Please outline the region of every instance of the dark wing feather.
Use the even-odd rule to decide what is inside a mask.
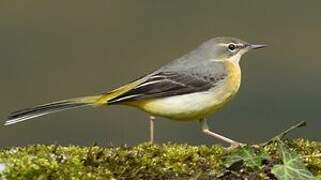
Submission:
[[[115,98],[108,101],[108,104],[114,104],[133,101],[156,98],[166,97],[191,93],[205,91],[215,86],[218,82],[226,77],[226,73],[215,74],[215,76],[203,76],[196,74],[189,74],[182,72],[178,73],[172,72],[160,72],[150,76],[147,80],[142,83],[135,88],[130,90],[127,92]]]

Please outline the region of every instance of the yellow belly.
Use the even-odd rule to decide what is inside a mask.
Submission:
[[[215,87],[205,92],[200,92],[170,97],[155,99],[146,100],[135,102],[130,103],[129,105],[137,107],[153,115],[158,116],[165,117],[170,119],[183,121],[198,120],[206,117],[222,108],[226,103],[230,101],[232,97],[236,94],[240,86],[241,75],[239,66],[235,64],[227,62],[226,67],[229,72],[228,78]]]

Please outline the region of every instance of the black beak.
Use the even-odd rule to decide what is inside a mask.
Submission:
[[[269,45],[263,44],[254,44],[249,46],[251,47],[249,48],[253,49],[257,49],[266,47]]]

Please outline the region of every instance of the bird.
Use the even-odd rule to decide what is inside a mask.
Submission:
[[[152,72],[115,89],[91,96],[80,97],[63,100],[20,110],[10,113],[7,120],[4,125],[10,125],[45,115],[71,109],[90,106],[93,107],[115,105],[125,105],[135,107],[144,111],[150,115],[150,142],[154,142],[154,122],[157,117],[162,117],[182,122],[191,121],[199,122],[203,133],[218,139],[231,145],[240,145],[241,143],[210,130],[208,126],[208,117],[222,109],[237,93],[241,84],[241,75],[240,60],[243,55],[251,50],[268,46],[264,44],[252,44],[236,38],[230,37],[217,37],[208,40],[200,44],[196,49],[192,50],[184,55],[171,61]]]

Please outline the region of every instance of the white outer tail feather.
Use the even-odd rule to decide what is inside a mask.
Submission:
[[[13,124],[25,121],[31,119],[38,117],[39,117],[49,114],[58,112],[63,111],[68,109],[61,109],[61,110],[50,111],[36,114],[34,115],[28,115],[12,119],[8,120],[4,123],[4,126],[14,125]],[[86,106],[88,105],[83,105]],[[82,106],[77,106],[80,107]],[[75,106],[74,108],[76,108]],[[69,109],[71,108],[67,108]]]

